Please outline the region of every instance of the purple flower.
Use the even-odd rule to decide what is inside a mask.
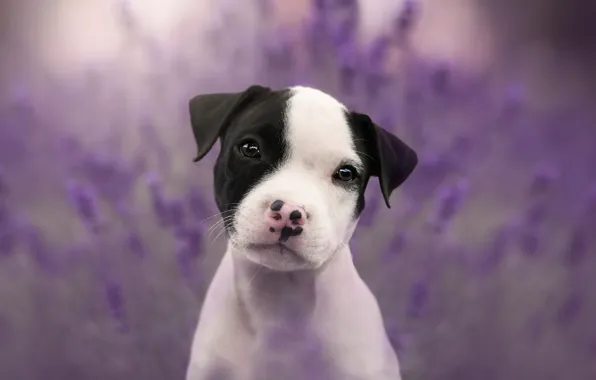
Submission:
[[[555,318],[556,323],[561,327],[569,325],[577,316],[580,312],[583,305],[583,301],[580,295],[576,292],[573,292],[567,296],[563,302],[559,307],[556,313]]]
[[[523,230],[520,237],[520,244],[522,252],[527,255],[532,256],[537,253],[540,246],[540,240],[541,238],[539,229],[533,228],[526,228],[524,232]]]
[[[41,269],[46,272],[52,272],[54,269],[54,263],[51,258],[52,254],[49,246],[41,232],[37,227],[31,226],[24,227],[24,237],[30,253]]]
[[[124,165],[114,160],[106,154],[95,154],[91,155],[86,155],[83,159],[80,169],[87,180],[92,183],[99,195],[114,204],[124,201],[131,191],[136,179],[132,170],[128,170]]]
[[[444,63],[439,63],[432,71],[430,77],[431,86],[434,91],[439,94],[444,94],[447,90],[449,86],[450,82],[450,78],[451,72],[448,64]]]
[[[442,226],[450,221],[455,215],[463,203],[469,192],[469,186],[467,180],[464,179],[457,182],[455,185],[443,187],[439,192],[437,198],[437,209],[435,219],[437,226]]]
[[[399,254],[404,248],[407,243],[407,237],[405,231],[400,231],[394,235],[390,241],[386,250],[386,256],[393,256]]]
[[[107,280],[104,285],[104,295],[110,315],[119,325],[123,329],[126,325],[126,318],[124,301],[123,292],[122,286],[118,283],[112,280]]]
[[[376,71],[380,71],[380,64],[386,60],[388,51],[390,47],[391,41],[389,37],[385,35],[382,35],[375,39],[369,51],[368,60],[368,64]]]
[[[469,160],[471,151],[474,144],[472,138],[469,136],[463,134],[454,138],[448,153],[452,160],[459,168],[463,167],[462,162],[465,166],[465,161]]]
[[[354,37],[356,30],[358,15],[358,10],[357,1],[353,0],[346,0],[329,5],[328,9],[323,13],[320,14],[324,19],[331,36],[331,40],[335,47],[340,47],[353,42]]]
[[[484,256],[482,257],[480,265],[480,270],[485,274],[492,272],[500,263],[505,256],[511,237],[511,228],[508,226],[501,226],[493,235],[492,240]]]
[[[67,186],[70,200],[79,215],[86,224],[93,228],[97,226],[98,220],[97,200],[96,200],[94,192],[88,187],[83,187],[74,182],[70,182]]]
[[[166,206],[169,217],[168,218],[171,226],[176,229],[181,229],[184,227],[185,217],[185,206],[183,200],[179,199],[173,199],[166,202]]]
[[[188,246],[189,253],[191,257],[196,257],[200,255],[203,242],[204,234],[201,228],[197,227],[186,228],[185,234],[185,238]]]
[[[402,38],[411,32],[412,28],[417,20],[420,12],[420,7],[418,2],[414,0],[404,0],[403,6],[396,19],[394,25],[394,30],[398,37]]]
[[[588,244],[586,232],[580,228],[576,228],[571,234],[570,238],[565,248],[564,257],[565,262],[570,266],[575,266],[579,264],[583,260],[586,255],[588,251]]]
[[[170,225],[170,213],[167,206],[167,202],[164,196],[162,186],[157,177],[154,173],[150,173],[147,177],[149,188],[149,193],[152,206],[155,215],[160,225],[163,227]]]
[[[321,11],[325,10],[328,2],[328,0],[313,0],[313,7],[315,11]]]
[[[428,302],[429,295],[428,282],[424,279],[419,279],[413,283],[410,289],[408,302],[406,311],[408,316],[412,318],[417,318],[421,317]]]
[[[141,237],[138,232],[130,232],[127,237],[126,244],[129,250],[135,254],[138,258],[143,258],[147,256],[147,250],[143,242]]]

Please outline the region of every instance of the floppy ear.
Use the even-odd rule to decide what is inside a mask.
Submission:
[[[378,177],[383,197],[388,208],[390,208],[389,200],[391,193],[407,179],[416,167],[418,162],[418,158],[416,152],[409,146],[393,134],[376,125],[368,115],[351,112],[352,119],[362,130],[366,140],[368,153],[373,158],[371,175]]]
[[[254,85],[242,92],[236,93],[218,93],[199,95],[196,96],[189,101],[190,120],[194,136],[197,146],[197,155],[194,161],[196,162],[202,159],[211,149],[218,137],[221,136],[232,120],[252,102],[256,100],[262,94],[270,92],[270,89],[262,86]]]

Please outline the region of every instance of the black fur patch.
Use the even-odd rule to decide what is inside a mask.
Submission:
[[[272,91],[235,118],[227,129],[221,139],[221,148],[214,170],[214,190],[217,206],[222,213],[228,214],[230,210],[236,208],[249,190],[284,159],[287,148],[284,136],[285,126],[284,115],[287,108],[287,102],[291,92],[287,90]],[[255,141],[259,146],[261,155],[259,159],[245,157],[240,150],[241,145],[248,141]],[[231,229],[232,219],[226,218],[226,227]]]

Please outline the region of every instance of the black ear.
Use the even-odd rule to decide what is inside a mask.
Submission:
[[[196,162],[202,159],[211,149],[218,137],[221,136],[232,120],[251,103],[264,94],[271,91],[269,88],[253,85],[243,92],[235,93],[218,93],[199,95],[196,96],[189,101],[190,120],[194,136],[197,146],[197,155],[194,161]]]
[[[393,134],[376,125],[368,115],[351,112],[352,121],[360,128],[367,143],[367,153],[372,159],[372,168],[371,175],[378,177],[383,197],[388,208],[390,208],[389,198],[392,192],[404,182],[411,174],[417,165],[418,159],[416,152],[409,146]]]

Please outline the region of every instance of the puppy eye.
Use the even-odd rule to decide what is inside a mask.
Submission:
[[[261,157],[259,145],[256,142],[252,141],[247,141],[240,145],[240,152],[245,156],[249,158],[253,158],[257,159]]]
[[[332,177],[336,180],[344,182],[348,182],[352,181],[356,178],[358,174],[356,169],[351,166],[347,165],[339,168],[337,170]]]

